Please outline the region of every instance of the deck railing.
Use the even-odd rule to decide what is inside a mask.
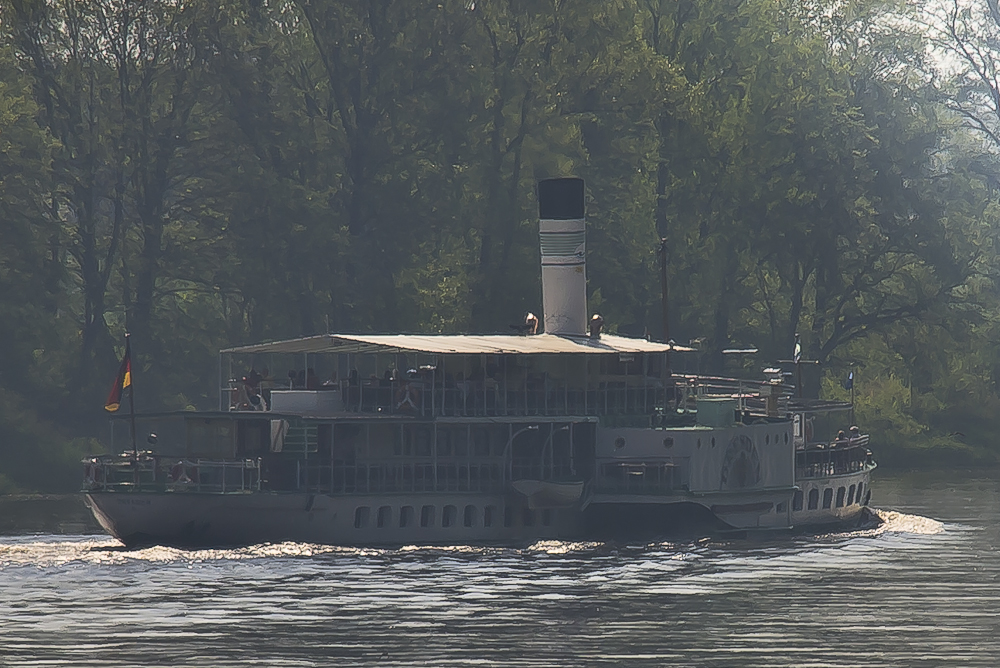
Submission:
[[[671,495],[689,489],[690,457],[676,457],[669,461],[649,461],[635,460],[598,462],[593,488],[594,492],[600,494]]]
[[[305,487],[310,492],[336,494],[430,492],[501,492],[504,487],[504,466],[498,461],[430,462],[426,461],[416,462],[384,461],[353,464],[310,464],[305,470]]]
[[[862,435],[851,438],[832,441],[828,443],[812,444],[804,450],[798,451],[796,455],[796,478],[801,479],[850,474],[874,468],[874,461],[871,453],[867,448],[869,441],[869,435]]]
[[[235,460],[191,459],[153,455],[149,453],[140,453],[137,457],[129,453],[119,455],[105,455],[84,459],[84,491],[147,492],[156,491],[185,493],[189,492],[225,494],[255,491],[260,489],[260,461],[255,459]]]

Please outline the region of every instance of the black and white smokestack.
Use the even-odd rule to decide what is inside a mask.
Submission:
[[[540,181],[538,185],[544,328],[545,333],[585,336],[587,331],[586,260],[585,255],[586,247],[584,181],[578,178],[559,178]]]

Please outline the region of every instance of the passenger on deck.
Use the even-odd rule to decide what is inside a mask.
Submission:
[[[854,425],[849,428],[850,439],[853,440],[861,437],[861,435],[858,426]]]
[[[256,371],[256,369],[252,367],[249,372],[245,379],[248,386],[256,389],[259,388],[262,379],[262,375]]]
[[[316,373],[314,368],[308,368],[306,373],[305,384],[306,389],[315,390],[319,389],[321,385],[319,378]]]

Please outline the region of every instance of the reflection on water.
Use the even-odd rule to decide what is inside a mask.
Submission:
[[[59,664],[95,666],[169,665],[174,666],[452,665],[917,666],[995,666],[1000,643],[1000,562],[997,558],[1000,488],[995,481],[949,482],[895,479],[879,481],[885,523],[873,529],[829,535],[633,545],[544,541],[524,550],[463,547],[447,548],[357,549],[288,543],[226,550],[185,551],[161,547],[130,551],[105,536],[47,534],[0,538],[0,666]]]

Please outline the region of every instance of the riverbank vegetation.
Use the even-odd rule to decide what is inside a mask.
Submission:
[[[891,1],[769,0],[524,0],[210,0],[3,0],[0,4],[0,218],[0,491],[71,487],[78,457],[107,432],[102,408],[127,328],[132,332],[137,409],[169,410],[215,405],[217,349],[228,345],[331,331],[504,332],[528,310],[540,311],[534,184],[538,178],[573,175],[587,179],[590,305],[614,332],[635,336],[663,334],[655,249],[668,240],[671,338],[700,347],[691,365],[722,372],[727,347],[757,345],[756,369],[791,354],[795,333],[801,333],[804,356],[821,362],[823,393],[846,398],[843,382],[854,368],[858,421],[873,433],[880,459],[896,465],[995,463],[1000,449],[992,435],[1000,424],[998,161],[997,6],[933,5],[934,11]]]

